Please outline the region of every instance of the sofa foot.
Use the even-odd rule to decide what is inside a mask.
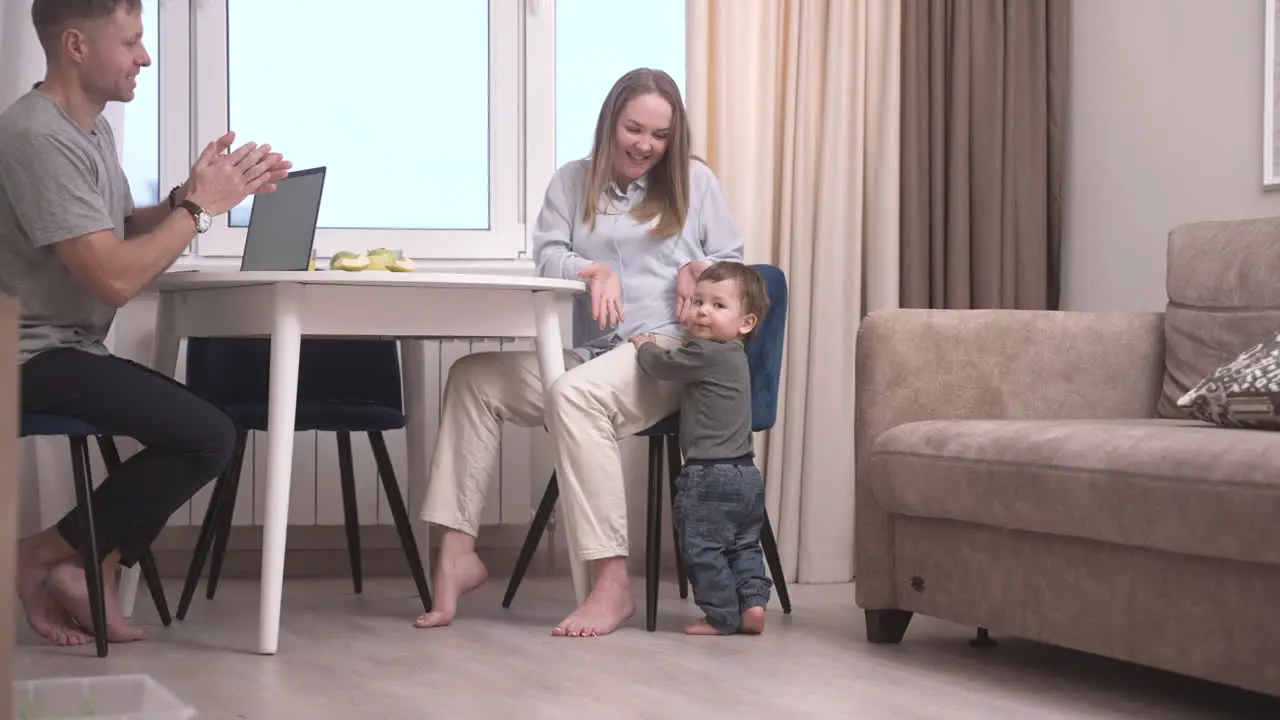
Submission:
[[[990,638],[988,630],[982,627],[979,627],[975,638],[969,640],[969,646],[977,648],[991,648],[998,647],[999,643]]]
[[[913,614],[910,612],[897,609],[865,610],[866,633],[868,642],[875,644],[895,644],[901,642]]]

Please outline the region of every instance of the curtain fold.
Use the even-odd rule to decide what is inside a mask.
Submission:
[[[687,94],[695,149],[717,172],[743,234],[747,262],[775,263],[787,273],[791,292],[778,425],[756,441],[766,480],[768,506],[789,580],[803,582],[847,582],[853,577],[853,402],[854,346],[858,325],[865,312],[897,306],[899,297],[900,8],[897,0],[689,0]]]
[[[1069,0],[917,0],[903,4],[901,183],[902,218],[901,263],[901,302],[904,307],[1057,309],[1059,301],[1064,131],[1068,75]]]

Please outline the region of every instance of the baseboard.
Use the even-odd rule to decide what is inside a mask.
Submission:
[[[285,564],[285,577],[348,577],[351,568],[343,526],[290,526]],[[366,577],[409,576],[409,570],[395,528],[388,526],[366,526],[360,531],[362,571]],[[494,576],[509,576],[513,570],[529,526],[501,525],[484,528],[477,543],[477,552]],[[197,526],[166,527],[151,548],[160,573],[164,577],[185,577],[199,531]],[[257,526],[235,526],[229,538],[222,573],[222,577],[257,578],[261,570],[262,528]],[[527,573],[538,576],[568,576],[567,550],[560,539],[543,537]],[[633,554],[628,561],[632,573],[643,572],[644,556]],[[663,548],[663,568],[674,568],[670,543]],[[438,545],[439,529],[432,527],[432,548]]]

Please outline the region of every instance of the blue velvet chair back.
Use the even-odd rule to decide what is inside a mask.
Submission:
[[[304,339],[301,344],[298,391],[298,405],[373,405],[398,412],[403,412],[398,348],[395,341],[375,339]],[[192,338],[188,340],[186,385],[198,396],[223,407],[266,406],[269,396],[270,341],[264,338]]]
[[[751,373],[752,397],[752,428],[757,432],[770,429],[776,424],[779,386],[784,344],[788,301],[788,289],[786,277],[781,269],[772,265],[761,264],[750,266],[762,276],[770,302],[769,310],[746,349]]]

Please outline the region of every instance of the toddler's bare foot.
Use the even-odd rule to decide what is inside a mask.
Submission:
[[[765,608],[757,606],[748,608],[743,612],[739,632],[743,634],[749,634],[756,635],[760,634],[765,630],[766,618]]]
[[[84,568],[77,561],[67,561],[56,566],[49,573],[45,583],[50,597],[63,607],[82,628],[94,628]],[[114,593],[107,592],[104,585],[104,607],[107,623],[107,637],[110,642],[121,643],[141,640],[145,634],[143,630],[127,621],[123,616]]]
[[[685,626],[683,632],[688,635],[707,636],[718,636],[722,634],[709,624],[705,618],[700,618]]]
[[[52,569],[38,561],[32,548],[20,545],[18,555],[17,580],[17,593],[30,627],[38,634],[57,646],[72,646],[86,644],[91,638],[75,627],[74,622],[67,612],[50,595],[45,583]]]
[[[433,589],[434,593],[431,612],[420,615],[414,623],[415,627],[423,629],[448,626],[456,616],[458,599],[462,595],[479,587],[488,577],[487,569],[475,551],[470,551],[448,556],[442,551],[435,574]]]

